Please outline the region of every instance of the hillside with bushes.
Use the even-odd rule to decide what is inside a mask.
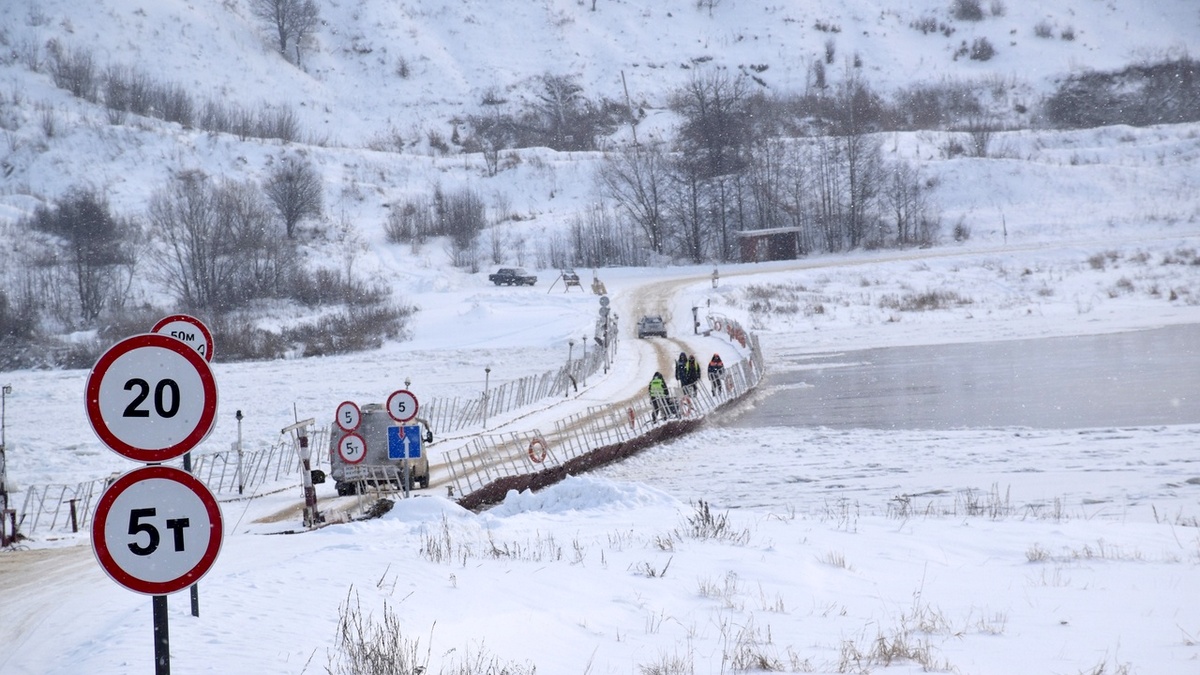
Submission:
[[[734,0],[676,1],[545,0],[505,5],[442,0],[395,3],[256,0],[45,2],[24,3],[0,29],[0,340],[5,346],[0,368],[88,365],[102,346],[169,311],[191,311],[235,336],[220,358],[262,359],[368,349],[412,335],[420,310],[404,293],[420,282],[413,269],[438,269],[448,285],[474,284],[487,268],[506,263],[540,269],[746,262],[746,232],[778,233],[770,255],[809,256],[872,248],[932,246],[1047,227],[1086,228],[1098,217],[1075,207],[1048,214],[1027,177],[1047,174],[1043,190],[1077,194],[1088,203],[1109,143],[1145,144],[1165,183],[1123,176],[1117,188],[1140,182],[1145,191],[1119,197],[1152,202],[1153,218],[1195,219],[1179,169],[1197,162],[1187,131],[1200,115],[1200,77],[1186,47],[1200,38],[1200,10],[1186,0],[1140,5],[1069,0],[1035,6],[998,0],[916,0],[883,10],[868,2],[755,3]],[[1155,125],[1177,125],[1183,132],[1154,132]]]

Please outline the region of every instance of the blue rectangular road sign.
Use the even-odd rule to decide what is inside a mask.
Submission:
[[[407,445],[407,459],[417,459],[421,457],[421,429],[419,425],[406,425],[401,427],[393,426],[388,427],[388,459],[394,460],[399,459],[405,459],[405,450]]]

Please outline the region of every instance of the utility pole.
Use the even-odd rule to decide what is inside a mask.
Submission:
[[[237,461],[238,489],[240,495],[244,494],[243,454],[242,431],[243,412],[239,409],[236,413],[235,417],[237,422],[237,447],[236,445]]]
[[[9,508],[6,478],[6,397],[12,393],[12,385],[4,385],[0,390],[0,522],[0,546],[7,546],[10,538],[15,539],[16,535],[16,524],[15,511],[12,515],[13,530],[10,534],[7,530],[7,524],[9,516]]]
[[[488,401],[489,391],[490,365],[485,368],[485,388],[483,396],[483,426],[486,431],[487,426],[489,402]]]
[[[569,348],[568,359],[565,371],[566,376],[565,381],[565,398],[570,396],[571,366],[573,353],[574,339],[568,340]]]

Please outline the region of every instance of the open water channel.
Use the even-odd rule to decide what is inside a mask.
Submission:
[[[805,356],[770,364],[766,386],[770,394],[731,423],[737,427],[797,426],[842,429],[947,429],[1013,426],[1048,429],[1200,423],[1200,325],[1183,325],[1106,335],[879,349]]]

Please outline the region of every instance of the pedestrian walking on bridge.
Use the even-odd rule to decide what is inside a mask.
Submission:
[[[648,386],[648,390],[653,409],[652,416],[652,422],[657,422],[660,412],[664,421],[668,418],[667,383],[660,372],[655,372]]]
[[[707,373],[710,383],[713,397],[715,397],[724,391],[724,366],[721,358],[718,353],[714,353],[707,367]]]

